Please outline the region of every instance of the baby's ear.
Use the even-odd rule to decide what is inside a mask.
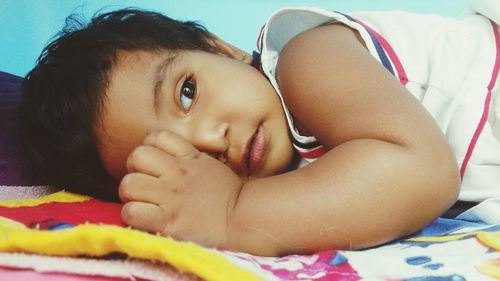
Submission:
[[[213,45],[220,54],[236,59],[243,62],[247,64],[252,64],[253,60],[253,56],[248,53],[236,47],[221,39],[215,35],[211,33],[211,40]]]

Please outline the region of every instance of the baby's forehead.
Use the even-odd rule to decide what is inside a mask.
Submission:
[[[150,64],[153,62],[169,57],[175,56],[180,52],[167,49],[146,49],[128,50],[124,50],[120,49],[115,52],[113,62],[113,66],[119,67],[133,63],[143,63]]]
[[[161,70],[162,65],[171,61],[176,56],[177,52],[173,52],[169,50],[161,49],[163,50],[119,50],[115,53],[110,70],[108,71],[107,91],[111,88],[116,87],[116,83],[122,83],[126,82],[125,80],[133,78],[135,80],[140,79],[155,80]]]

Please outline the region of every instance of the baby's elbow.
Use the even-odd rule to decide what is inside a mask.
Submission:
[[[427,183],[430,188],[429,197],[435,205],[437,209],[438,215],[440,215],[446,211],[457,201],[460,191],[460,175],[457,162],[451,151],[445,150],[432,156],[431,162],[423,163],[427,165],[430,176]]]
[[[443,200],[445,200],[448,204],[446,210],[457,201],[460,191],[460,176],[456,161],[454,159],[448,166],[448,167],[443,169],[442,174],[443,181],[442,185],[445,192]]]
[[[400,212],[407,215],[402,223],[406,226],[401,228],[402,231],[401,236],[408,235],[417,231],[430,223],[450,209],[457,200],[460,189],[460,179],[457,165],[454,157],[449,153],[440,151],[431,153],[417,149],[413,150],[410,149],[413,161],[412,162],[413,172],[406,180],[411,188],[412,192],[406,197],[408,204],[405,212]]]
[[[459,169],[455,157],[452,157],[452,158],[451,162],[449,166],[449,170],[447,174],[448,183],[449,189],[450,187],[452,194],[453,192],[453,201],[457,201],[460,191],[461,180],[460,175]]]

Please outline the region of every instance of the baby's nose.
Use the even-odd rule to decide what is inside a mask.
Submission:
[[[200,151],[216,155],[224,155],[226,151],[229,146],[228,136],[229,126],[227,123],[221,123],[215,126],[201,128],[197,131],[196,136],[193,141],[193,143]],[[221,156],[216,156],[217,159],[225,159]]]

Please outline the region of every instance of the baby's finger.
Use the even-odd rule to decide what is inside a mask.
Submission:
[[[174,156],[178,157],[193,156],[198,154],[199,152],[190,142],[179,135],[167,130],[162,130],[151,133],[144,139],[144,144],[153,146],[158,148]]]
[[[159,184],[158,178],[146,174],[140,173],[130,173],[125,176],[121,181],[119,187],[119,197],[123,202],[136,201],[148,202],[150,203],[159,204],[162,197],[168,196],[166,188],[162,188]]]
[[[127,224],[137,229],[138,229],[150,232],[163,232],[165,224],[165,219],[164,212],[159,206],[154,204],[134,201],[126,203],[122,208],[121,213],[122,220]]]
[[[127,160],[127,171],[131,173],[136,172],[147,174],[153,176],[158,177],[167,171],[174,162],[174,157],[173,157],[164,151],[158,148],[148,145],[141,145],[133,150],[130,154]]]

